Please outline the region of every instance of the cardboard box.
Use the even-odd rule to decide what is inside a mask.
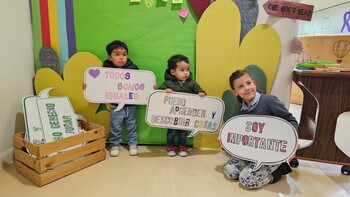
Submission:
[[[80,122],[82,126],[86,131],[86,132],[48,143],[39,145],[34,144],[24,139],[24,133],[13,134],[13,140],[15,163],[17,171],[37,185],[42,186],[77,171],[103,160],[106,158],[105,145],[105,131],[104,127],[90,122]],[[69,148],[69,150],[61,151]]]

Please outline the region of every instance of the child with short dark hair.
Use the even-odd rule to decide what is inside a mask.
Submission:
[[[238,111],[238,115],[248,114],[257,115],[266,115],[279,117],[286,120],[297,129],[298,123],[291,113],[286,109],[284,105],[276,96],[261,94],[256,91],[256,82],[253,78],[250,73],[244,70],[237,70],[230,76],[229,81],[233,93],[242,104],[242,108]],[[247,161],[234,157],[232,157],[226,164],[224,167],[224,174],[230,179],[238,179],[242,185],[248,188],[260,188],[267,184],[276,182],[280,180],[281,176],[291,172],[290,166],[285,162],[281,164],[268,165],[264,165],[257,170],[253,170],[255,163],[253,162]]]
[[[119,111],[115,111],[118,105],[113,103],[109,105],[110,113],[110,129],[109,142],[111,147],[110,150],[110,156],[115,157],[119,155],[120,149],[120,145],[122,142],[122,127],[124,123],[127,132],[126,139],[129,146],[129,155],[133,156],[138,154],[137,145],[137,133],[136,110],[136,105],[126,105],[121,109]],[[115,40],[110,43],[106,46],[108,57],[103,63],[103,67],[113,68],[120,69],[139,69],[128,57],[128,49],[127,45],[123,42],[119,40]]]
[[[186,56],[178,54],[171,57],[167,60],[168,66],[164,76],[165,80],[159,89],[164,89],[167,93],[180,92],[195,94],[197,94],[202,97],[205,96],[205,92],[192,78],[192,74],[190,71],[190,64],[189,60]],[[186,148],[187,130],[170,129],[170,127],[167,131],[167,155],[171,157],[176,155],[175,148],[175,138],[178,134],[178,145],[179,155],[182,157],[186,157],[188,154]]]
[[[130,156],[134,156],[138,154],[137,143],[137,134],[136,111],[136,105],[126,105],[121,109],[119,111],[115,111],[118,105],[117,103],[112,103],[107,105],[110,111],[110,132],[109,136],[110,150],[110,156],[114,157],[119,156],[120,150],[120,145],[122,142],[122,127],[124,123],[126,130],[127,134],[126,138],[129,146],[129,152]],[[116,40],[111,42],[106,46],[106,50],[108,55],[107,59],[103,63],[103,67],[113,68],[120,69],[139,69],[128,57],[128,49],[127,45],[123,42],[119,40]],[[88,84],[83,84],[83,88],[84,90]]]

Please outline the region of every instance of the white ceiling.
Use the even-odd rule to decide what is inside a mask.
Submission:
[[[350,1],[340,0],[300,0],[300,3],[312,5],[314,5],[314,11],[322,10],[322,9],[334,6],[335,5],[341,4],[343,3],[350,2]]]

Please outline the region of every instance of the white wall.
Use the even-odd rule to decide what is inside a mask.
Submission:
[[[259,9],[259,17],[257,23],[261,23],[266,24],[273,26],[278,33],[280,37],[282,46],[281,51],[280,65],[278,70],[272,87],[271,94],[275,95],[285,104],[287,108],[289,107],[290,97],[290,93],[292,77],[292,73],[294,68],[294,54],[290,53],[293,37],[297,35],[298,31],[298,24],[301,20],[295,20],[286,18],[276,17],[268,17],[266,13],[263,9]],[[292,2],[314,5],[314,12],[330,7],[350,1],[338,0],[327,1],[325,0],[289,0]],[[259,5],[263,5],[264,2],[258,1]]]
[[[319,7],[322,8],[314,12],[311,21],[299,21],[299,28],[298,35],[321,35],[340,34],[347,35],[350,33],[349,29],[344,26],[344,15],[349,11],[350,1],[345,1],[341,2],[334,2],[338,4],[330,4],[328,8]]]
[[[276,95],[282,102],[286,104],[287,108],[290,101],[290,93],[293,67],[289,65],[294,63],[294,54],[290,53],[292,37],[289,36],[293,35],[297,35],[298,24],[302,20],[293,20],[286,18],[277,18],[269,19],[269,18],[265,21],[257,21],[266,24],[273,26],[280,36],[282,45],[281,52],[282,57],[280,61],[280,66],[275,79],[271,92],[271,94]],[[293,2],[297,2],[305,4],[314,5],[314,12],[337,5],[342,4],[350,1],[338,0],[334,0],[330,1],[322,0],[289,0]],[[263,12],[258,15],[264,15],[267,13]]]
[[[314,5],[314,12],[316,12],[320,10],[334,6],[340,4],[347,2],[349,2],[350,1],[342,0],[301,0],[300,3],[312,5]]]
[[[0,0],[0,63],[1,67],[0,78],[0,90],[1,94],[0,109],[0,170],[10,162],[12,161],[12,136],[15,131],[23,131],[24,127],[23,118],[20,114],[22,113],[22,105],[21,101],[24,96],[33,94],[32,79],[34,75],[33,44],[33,39],[31,26],[30,5],[30,0]]]

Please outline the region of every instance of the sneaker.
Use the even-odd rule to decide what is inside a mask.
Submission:
[[[119,156],[120,151],[120,147],[118,146],[112,146],[110,150],[110,155],[111,157],[115,157]]]
[[[138,150],[136,145],[130,145],[129,148],[129,154],[130,156],[134,156],[138,154]]]
[[[179,155],[182,157],[186,157],[188,154],[187,150],[186,152],[186,147],[184,146],[179,146]]]
[[[174,151],[174,147],[167,147],[167,155],[171,157],[175,156],[176,154],[175,149]]]

